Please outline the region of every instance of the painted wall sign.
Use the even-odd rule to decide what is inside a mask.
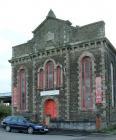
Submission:
[[[48,91],[44,91],[40,92],[41,97],[42,96],[55,95],[59,95],[59,90],[52,90]]]
[[[102,103],[102,96],[101,83],[101,77],[96,77],[96,103],[98,104]]]

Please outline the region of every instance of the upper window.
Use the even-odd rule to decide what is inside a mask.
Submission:
[[[113,70],[113,66],[112,62],[110,66],[111,74],[111,87],[112,99],[112,105],[114,108],[114,83],[113,76],[114,78]]]
[[[19,90],[20,100],[20,110],[25,110],[26,108],[26,83],[25,70],[23,69],[22,68],[19,72],[19,84],[18,82],[19,86]]]
[[[56,86],[59,87],[61,86],[61,67],[59,66],[57,66],[56,71]]]
[[[82,109],[84,110],[88,109],[92,109],[93,108],[93,104],[92,91],[92,62],[90,57],[87,56],[83,58],[81,62],[81,97]]]
[[[45,69],[45,74],[46,78],[45,76],[46,80],[46,88],[53,88],[54,86],[54,65],[52,61],[48,61],[46,64]]]
[[[39,89],[43,89],[44,85],[44,73],[43,69],[40,69],[39,73],[38,71],[38,87]]]
[[[38,79],[37,84],[38,88],[41,89],[51,89],[61,87],[62,83],[62,78],[63,80],[62,73],[63,75],[62,70],[60,65],[56,65],[54,61],[52,60],[50,60],[46,62],[43,68],[39,68],[37,79]]]

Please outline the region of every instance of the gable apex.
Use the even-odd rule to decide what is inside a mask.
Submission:
[[[56,17],[53,11],[50,9],[51,10],[47,13],[49,14],[47,15],[45,20],[33,31],[31,32],[35,34],[36,34],[37,31],[42,27],[44,23],[50,19],[60,22],[65,23],[70,26],[71,26],[72,23],[68,20],[64,20],[56,18]]]
[[[56,17],[53,11],[52,10],[51,8],[49,12],[48,11],[47,19],[49,17],[53,18],[57,18]]]

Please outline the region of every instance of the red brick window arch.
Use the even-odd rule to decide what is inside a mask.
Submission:
[[[39,89],[43,89],[44,87],[44,72],[42,68],[41,68],[38,73],[38,87]]]
[[[61,67],[58,65],[56,68],[56,87],[61,87],[62,77]]]
[[[20,106],[20,110],[26,110],[26,74],[24,69],[20,69],[19,71],[18,80],[19,78],[18,83],[19,94]]]
[[[82,58],[81,63],[81,99],[82,109],[84,110],[88,109],[92,109],[93,108],[93,104],[92,89],[92,61],[90,57],[88,56],[86,56]]]
[[[45,66],[45,84],[47,89],[54,88],[54,63],[52,61],[48,61]]]

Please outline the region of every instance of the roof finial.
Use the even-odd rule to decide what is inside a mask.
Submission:
[[[53,11],[52,10],[51,8],[50,11],[48,13],[47,17],[49,17],[56,18],[56,17]]]

